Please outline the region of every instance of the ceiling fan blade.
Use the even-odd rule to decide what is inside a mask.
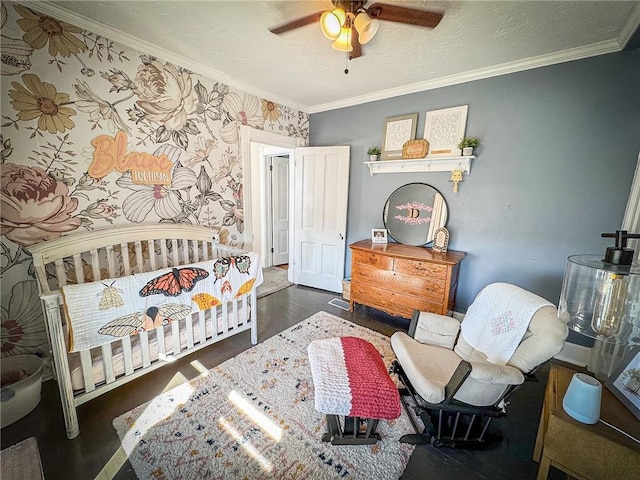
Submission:
[[[302,27],[320,20],[320,18],[323,12],[317,12],[312,14],[311,14],[286,23],[280,26],[268,29],[269,31],[275,34],[279,34],[298,28]]]
[[[352,45],[353,48],[349,55],[349,59],[354,59],[359,57],[363,55],[362,51],[362,47],[359,41],[358,33],[354,26],[351,27]]]
[[[439,23],[444,14],[434,12],[404,7],[393,5],[379,3],[375,3],[366,9],[370,17],[381,20],[390,21],[421,26],[431,28],[435,28]]]

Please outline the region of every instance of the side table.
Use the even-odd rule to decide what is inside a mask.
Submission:
[[[550,466],[554,466],[571,476],[583,480],[637,480],[640,476],[640,444],[623,434],[599,421],[592,425],[582,423],[575,420],[564,411],[562,403],[567,388],[575,371],[558,365],[552,365],[549,374],[545,397],[536,440],[533,459],[540,463],[537,480],[546,480]],[[635,438],[640,440],[640,421],[603,385],[600,419],[622,430]]]

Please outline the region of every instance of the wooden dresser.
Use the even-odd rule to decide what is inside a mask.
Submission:
[[[350,245],[352,252],[352,260],[350,298],[350,308],[352,312],[355,303],[366,305],[383,311],[391,315],[411,318],[414,309],[446,315],[454,309],[460,263],[465,256],[464,252],[450,251],[444,253],[434,252],[431,248],[411,246],[394,243],[382,244],[374,244],[369,240],[363,240]]]

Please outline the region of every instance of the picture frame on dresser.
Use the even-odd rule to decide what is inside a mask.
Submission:
[[[633,346],[630,350],[624,357],[619,366],[604,385],[633,413],[634,416],[640,420],[640,346]]]
[[[377,244],[384,244],[388,243],[387,229],[372,229],[372,235],[371,239],[372,243]]]

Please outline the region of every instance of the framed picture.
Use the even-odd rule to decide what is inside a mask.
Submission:
[[[605,384],[608,389],[640,420],[640,347],[635,345],[623,359],[620,365]]]
[[[460,149],[456,146],[464,136],[465,133],[468,105],[461,106],[438,110],[428,111],[426,114],[424,137],[429,143],[429,150],[427,156],[433,157],[456,156],[460,156]]]
[[[448,230],[444,227],[441,227],[435,230],[433,239],[432,250],[442,253],[446,253],[448,248],[449,234]]]
[[[387,237],[387,230],[385,229],[372,229],[372,243],[380,243],[385,244],[388,242]]]
[[[383,134],[383,143],[381,155],[381,160],[402,160],[403,145],[409,140],[415,140],[418,113],[414,114],[393,117],[386,119]]]

